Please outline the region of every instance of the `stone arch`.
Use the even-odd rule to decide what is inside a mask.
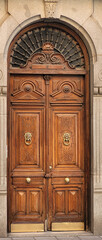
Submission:
[[[89,75],[89,69],[88,52],[86,47],[84,43],[77,33],[72,30],[71,28],[69,31],[67,25],[62,22],[58,20],[53,20],[47,19],[49,20],[45,20],[37,21],[35,26],[35,23],[28,26],[20,31],[12,41],[12,42],[9,48],[8,61],[8,69],[13,73],[14,69],[16,74],[18,70],[19,69],[17,68],[22,69],[26,68],[27,65],[29,60],[31,60],[34,54],[39,53],[39,55],[42,50],[44,50],[44,43],[46,42],[50,43],[50,50],[54,50],[56,54],[62,53],[64,59],[68,64],[70,68],[78,71],[83,70],[87,70],[86,79]],[[68,87],[64,90],[68,92]],[[20,54],[20,48],[22,52],[21,56]],[[54,40],[54,33],[55,35],[55,39],[55,43]],[[56,29],[58,29],[58,30],[56,34]],[[49,40],[52,39],[52,42]],[[38,36],[36,35],[38,32]],[[77,62],[76,64],[76,60],[77,58]],[[44,35],[44,37],[41,36]],[[35,41],[34,39],[35,36]]]
[[[80,68],[80,67],[84,69],[85,65],[84,53],[83,52],[80,46],[78,41],[69,33],[67,33],[55,26],[48,26],[46,25],[41,27],[39,26],[36,28],[32,28],[29,32],[29,30],[19,36],[12,48],[10,56],[10,62],[11,68],[15,68],[24,67],[26,66],[29,59],[31,59],[34,54],[39,52],[41,54],[42,49],[46,51],[47,50],[53,51],[53,48],[57,55],[57,53],[61,54],[65,60],[71,68]],[[45,43],[48,43],[47,49],[45,49]],[[51,62],[54,63],[54,57]],[[42,64],[44,60],[45,59],[42,59]],[[42,58],[44,57],[42,54]]]
[[[82,39],[88,50],[90,58],[92,59],[93,63],[97,60],[97,51],[96,49],[93,41],[87,32],[84,28],[74,21],[65,16],[61,16],[60,19],[51,19],[51,22],[57,21],[57,22],[65,24],[67,26],[68,26],[76,32]],[[40,16],[35,16],[23,22],[19,25],[17,27],[10,35],[6,43],[4,50],[4,59],[6,62],[9,47],[12,41],[17,34],[23,29],[29,25],[34,23],[43,21],[46,22],[50,20],[48,19],[41,19]]]
[[[68,27],[58,21],[59,20],[53,21],[48,20],[46,21],[39,21],[35,23],[38,25],[33,25],[27,26],[24,30],[20,31],[12,42],[12,43],[9,49],[10,49],[11,53],[10,54],[10,64],[14,67],[20,67],[20,66],[24,67],[29,58],[34,54],[39,51],[40,52],[45,41],[53,44],[54,48],[54,50],[58,53],[60,53],[72,68],[79,67],[83,67],[84,69],[84,64],[88,65],[87,64],[86,62],[85,51],[81,49],[83,48],[84,50],[84,44],[80,37],[72,30],[68,31]],[[76,62],[77,59],[77,64]],[[86,68],[88,67],[87,65]]]

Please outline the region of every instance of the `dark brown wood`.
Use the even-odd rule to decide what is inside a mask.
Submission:
[[[80,45],[83,51],[85,62],[85,69],[71,69],[60,54],[56,55],[61,63],[57,66],[52,66],[52,62],[43,63],[43,65],[35,64],[35,60],[39,58],[39,53],[32,57],[32,59],[23,69],[10,69],[10,74],[8,78],[8,145],[9,149],[8,164],[8,229],[10,232],[10,224],[26,222],[31,223],[44,223],[47,218],[48,222],[48,230],[51,230],[51,226],[52,222],[84,222],[87,229],[89,225],[88,207],[89,201],[89,182],[90,184],[89,173],[90,167],[89,160],[89,137],[90,133],[89,128],[89,65],[87,51],[81,39],[71,30],[67,30],[67,28],[57,23],[55,28],[60,27],[65,31],[70,32]],[[25,133],[31,133],[31,139],[26,142],[25,137]],[[8,63],[9,65],[9,56],[13,45],[17,38],[14,39],[9,50]],[[47,24],[36,24],[36,27],[45,25]],[[69,182],[64,181],[66,177],[69,178]],[[27,178],[31,179],[30,183],[27,183]],[[32,26],[24,30],[32,29]],[[54,26],[54,22],[50,25]],[[17,37],[21,35],[19,33]]]

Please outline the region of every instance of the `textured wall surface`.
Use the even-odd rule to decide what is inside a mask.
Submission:
[[[90,93],[91,111],[92,135],[91,139],[92,141],[92,148],[93,150],[91,160],[91,171],[92,187],[91,191],[92,213],[91,220],[92,218],[92,231],[96,234],[102,234],[102,209],[101,205],[102,201],[102,136],[102,1],[100,0],[56,0],[12,0],[0,0],[0,237],[5,237],[7,234],[7,172],[6,168],[7,162],[6,163],[7,149],[7,134],[6,130],[7,126],[7,112],[6,108],[7,96],[7,54],[10,43],[16,34],[26,25],[42,18],[57,18],[68,23],[77,31],[84,41],[88,49],[90,56],[90,67],[91,71],[90,82],[91,89]]]

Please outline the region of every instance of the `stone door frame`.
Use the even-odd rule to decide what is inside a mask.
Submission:
[[[93,202],[94,200],[97,201],[99,195],[102,191],[101,186],[101,180],[100,175],[101,177],[100,166],[100,157],[97,157],[96,161],[93,159],[93,123],[95,128],[96,128],[94,132],[95,136],[99,136],[100,126],[100,124],[97,129],[97,121],[99,121],[100,117],[100,107],[102,100],[101,96],[102,88],[100,87],[94,87],[94,101],[93,98],[93,67],[97,59],[96,58],[96,52],[94,44],[90,37],[83,29],[75,28],[76,24],[75,24],[70,20],[63,16],[61,18],[62,23],[64,20],[64,24],[69,26],[77,32],[84,42],[88,50],[90,61],[90,111],[91,133],[91,146],[90,144],[91,150],[91,169],[90,173],[91,175],[91,231],[92,231],[97,234],[97,232],[102,231],[100,230],[99,229],[99,225],[97,221],[97,210],[95,210],[95,205]],[[3,216],[3,221],[2,223],[2,218],[0,218],[2,229],[0,229],[0,236],[7,236],[7,175],[6,171],[7,157],[7,141],[6,134],[7,136],[6,129],[7,115],[6,111],[7,91],[7,84],[5,83],[1,88],[1,119],[1,127],[2,133],[1,131],[1,136],[3,136],[3,141],[1,141],[2,157],[1,162],[2,170],[2,174],[0,178],[0,195],[1,209],[3,209],[1,216]],[[6,74],[7,72],[7,55],[9,46],[14,36],[19,32],[20,28],[18,26],[9,37],[8,37],[4,52],[5,80],[6,83],[7,76]],[[98,150],[99,148],[99,137],[96,141],[94,137],[94,144],[98,143]],[[93,103],[95,107],[94,111],[94,122],[93,120]],[[21,25],[22,28],[28,23],[26,22]],[[101,80],[101,69],[99,72],[99,77]],[[94,151],[94,156],[96,156],[96,148]],[[95,114],[98,110],[98,115]],[[2,71],[1,73],[1,78],[2,76]],[[98,222],[101,219],[99,218]],[[35,19],[36,21],[36,16]],[[32,19],[31,22],[32,24]],[[3,132],[4,129],[4,134]]]

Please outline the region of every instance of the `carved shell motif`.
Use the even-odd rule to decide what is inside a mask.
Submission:
[[[39,53],[39,59],[37,60],[39,64],[43,64],[43,62],[49,63],[49,61],[53,64],[58,61],[60,61],[60,59],[55,57],[53,53],[62,55],[65,61],[67,61],[69,66],[72,68],[84,68],[85,66],[84,56],[81,47],[80,47],[78,42],[74,39],[74,37],[67,33],[59,29],[54,28],[56,27],[52,27],[44,26],[46,27],[42,27],[31,29],[33,30],[28,31],[21,36],[19,38],[14,45],[12,49],[10,61],[10,67],[13,68],[18,68],[25,67],[27,64],[29,59],[31,59],[34,54]],[[46,54],[44,56],[42,52],[46,50],[43,48],[45,43],[49,45],[50,45],[50,52],[51,50],[51,44],[53,47],[53,51],[52,56],[50,53],[50,56]]]

